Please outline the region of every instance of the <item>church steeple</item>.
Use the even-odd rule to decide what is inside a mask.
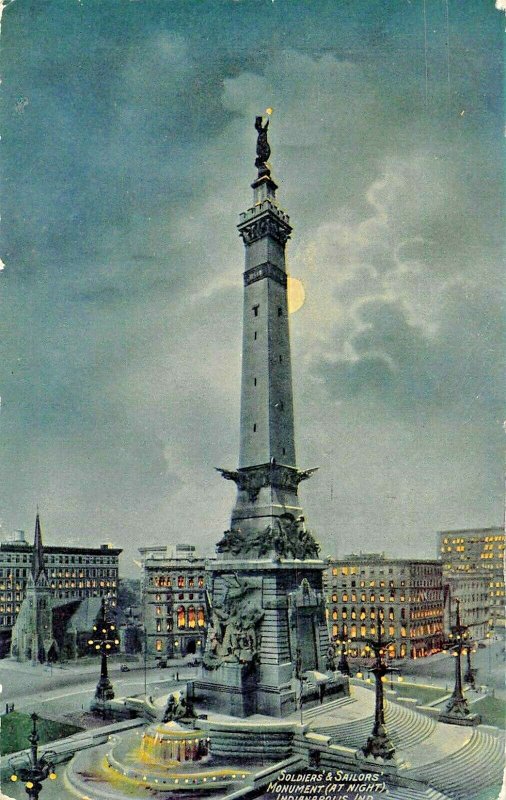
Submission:
[[[35,526],[34,541],[32,553],[32,577],[35,584],[37,583],[40,576],[42,573],[47,578],[44,560],[44,554],[40,521],[40,516],[37,509]]]
[[[221,470],[224,477],[235,481],[238,488],[237,502],[232,513],[231,529],[248,535],[263,532],[280,520],[285,523],[303,519],[297,493],[299,482],[308,477],[312,471],[298,471],[296,464],[287,289],[288,281],[285,259],[285,247],[292,231],[287,214],[280,208],[276,199],[277,186],[271,176],[271,170],[267,161],[271,152],[267,137],[269,121],[263,124],[262,117],[256,117],[257,140],[255,165],[259,173],[253,183],[253,205],[241,215],[238,227],[245,249],[242,368],[239,469],[234,472]]]

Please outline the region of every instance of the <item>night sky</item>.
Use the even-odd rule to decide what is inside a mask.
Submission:
[[[122,572],[134,575],[138,546],[188,541],[210,553],[229,522],[236,487],[220,478],[214,467],[236,468],[238,457],[243,248],[236,229],[239,213],[251,205],[256,136],[253,118],[271,106],[271,162],[281,204],[295,228],[287,250],[289,272],[303,282],[307,300],[291,318],[298,467],[321,469],[300,489],[307,520],[325,555],[364,550],[434,558],[436,530],[501,524],[503,459],[501,342],[502,264],[502,15],[489,0],[200,0],[11,0],[3,10],[1,46],[2,100],[2,233],[0,285],[0,514],[3,536],[20,527],[31,537],[38,503],[46,543],[93,545],[108,541],[124,548]]]

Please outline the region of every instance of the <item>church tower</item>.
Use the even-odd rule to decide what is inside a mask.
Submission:
[[[245,246],[243,344],[239,467],[234,471],[220,469],[223,477],[236,483],[237,493],[230,526],[217,546],[219,558],[207,567],[211,614],[201,676],[194,684],[195,696],[210,707],[239,718],[258,713],[281,717],[295,710],[299,701],[305,676],[323,675],[327,694],[347,694],[348,681],[333,670],[326,619],[322,576],[325,565],[319,558],[319,546],[307,528],[298,497],[298,484],[312,474],[313,470],[300,471],[296,465],[285,253],[285,245],[292,231],[288,216],[279,208],[268,162],[270,148],[267,139],[268,122],[256,117],[258,174],[253,184],[253,205],[240,216],[239,231]],[[318,696],[317,686],[307,689],[309,703]]]
[[[26,594],[12,632],[11,655],[23,661],[30,659],[34,662],[45,662],[50,654],[56,654],[57,647],[53,637],[51,593],[45,563],[39,512],[37,511],[31,563],[31,571],[28,577],[26,589]]]

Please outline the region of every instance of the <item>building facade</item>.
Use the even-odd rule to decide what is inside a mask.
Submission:
[[[121,550],[102,543],[99,548],[86,548],[67,546],[44,546],[43,551],[44,566],[47,576],[49,596],[53,599],[79,599],[107,595],[113,607],[116,603],[118,576],[118,563]],[[23,531],[16,531],[11,539],[0,543],[0,637],[1,655],[5,655],[9,648],[11,632],[27,592],[27,587],[31,572],[34,547],[26,541]],[[41,525],[37,514],[36,528]]]
[[[444,579],[448,579],[454,576],[469,574],[481,575],[484,573],[488,575],[488,588],[490,612],[490,626],[504,626],[505,620],[504,605],[505,601],[504,560],[505,532],[503,528],[497,527],[442,531],[438,535],[438,552],[442,562]]]
[[[476,640],[485,638],[490,629],[491,611],[489,581],[490,576],[487,571],[475,572],[457,572],[447,575],[443,575],[443,580],[445,592],[445,631],[450,633],[451,625],[455,625],[456,600],[460,600],[460,615],[461,623],[469,627],[472,638]]]
[[[197,556],[195,546],[179,544],[172,549],[165,546],[139,548],[142,560],[143,571],[141,585],[142,605],[145,629],[144,644],[147,656],[173,658],[189,655],[201,655],[204,646],[207,623],[207,609],[205,591],[205,559]]]
[[[444,621],[442,573],[442,564],[436,560],[418,560],[389,558],[382,554],[353,554],[338,560],[330,559],[326,579],[327,607],[331,634],[334,639],[343,637],[349,640],[349,653],[353,656],[366,656],[363,638],[376,638],[378,633],[378,619],[383,619],[382,632],[390,643],[388,647],[389,658],[423,657],[441,650],[444,636],[443,627]]]

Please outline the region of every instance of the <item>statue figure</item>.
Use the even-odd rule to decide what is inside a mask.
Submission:
[[[269,118],[263,127],[262,124],[262,117],[257,115],[255,122],[255,129],[257,130],[258,134],[256,150],[257,157],[255,161],[255,165],[259,171],[259,175],[264,174],[270,175],[270,171],[267,166],[266,163],[271,153],[271,150],[267,138],[267,132],[269,124]]]
[[[190,720],[196,717],[191,701],[187,698],[181,696],[177,700],[174,694],[170,694],[167,700],[167,703],[162,720],[164,723],[172,721]]]

